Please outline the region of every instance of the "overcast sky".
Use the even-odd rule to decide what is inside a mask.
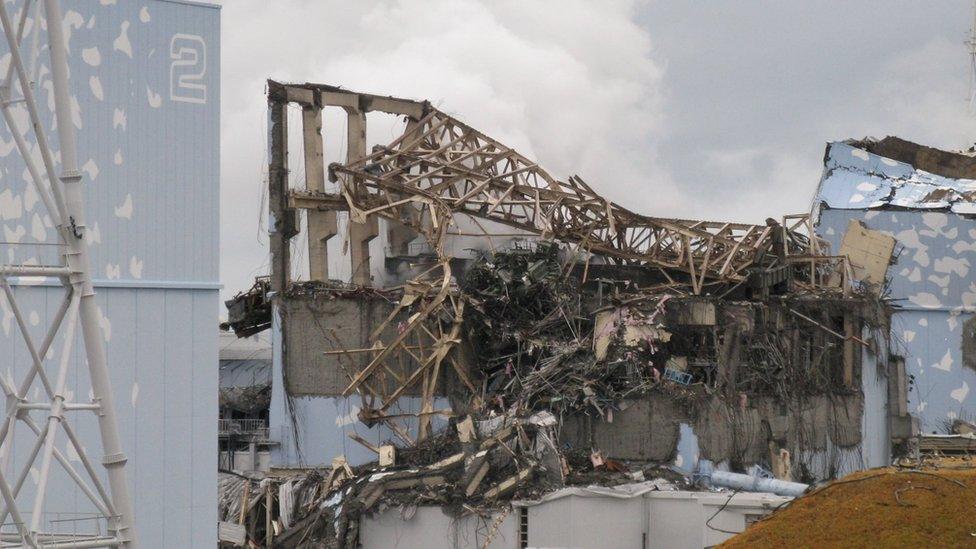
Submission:
[[[559,178],[577,174],[604,195],[638,212],[659,216],[761,222],[767,217],[807,210],[819,177],[825,141],[854,137],[895,135],[942,148],[967,148],[976,138],[976,121],[967,108],[970,60],[964,43],[972,20],[972,3],[966,0],[914,1],[723,2],[468,0],[398,1],[224,0],[222,14],[221,274],[225,298],[249,286],[254,276],[267,272],[267,242],[261,207],[266,170],[266,79],[330,83],[358,91],[425,99],[533,157]],[[342,154],[335,136],[346,131],[339,118],[325,119],[327,157]],[[392,141],[393,127],[380,121],[369,128],[371,141]]]

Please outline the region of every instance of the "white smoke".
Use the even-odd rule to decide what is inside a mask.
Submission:
[[[665,216],[678,197],[669,178],[657,165],[654,148],[664,129],[661,62],[655,56],[649,34],[633,22],[636,2],[624,0],[597,3],[574,0],[530,2],[461,0],[354,2],[324,2],[235,0],[224,2],[222,17],[223,39],[222,279],[229,295],[246,286],[259,265],[266,264],[266,245],[256,238],[266,144],[264,79],[332,83],[359,91],[431,100],[435,105],[530,156],[561,179],[577,173],[602,194],[635,210]],[[339,159],[338,137],[346,131],[339,117],[327,117],[325,131],[328,160]],[[391,121],[369,118],[371,142],[390,142],[395,132]]]

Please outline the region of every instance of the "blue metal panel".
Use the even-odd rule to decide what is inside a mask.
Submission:
[[[923,429],[928,432],[941,429],[943,421],[976,412],[976,398],[969,391],[976,388],[976,371],[963,366],[961,354],[962,325],[976,310],[976,279],[971,268],[976,264],[976,220],[944,212],[823,209],[820,216],[819,232],[836,251],[851,219],[861,220],[868,227],[894,236],[899,242],[897,263],[889,267],[891,298],[899,309],[892,321],[892,335],[897,351],[905,356],[907,370],[914,378],[910,399],[910,412],[921,419]]]
[[[948,209],[957,213],[976,213],[976,181],[972,180],[947,178],[916,169],[908,164],[879,156],[841,142],[828,143],[824,174],[816,201],[835,209],[868,209],[889,206],[927,210]]]
[[[85,176],[95,278],[215,282],[217,278],[219,138],[218,102],[219,98],[219,10],[163,1],[130,1],[108,4],[74,0],[64,2],[73,100],[77,105],[79,161]],[[22,164],[6,128],[0,129],[0,168],[5,196],[0,197],[5,239],[23,242],[55,242],[54,227],[45,226],[43,206],[28,188]],[[42,107],[53,102],[46,57],[42,55],[38,81],[42,113],[53,127],[53,113]],[[29,246],[15,251],[16,259],[25,260],[40,254]]]
[[[91,243],[103,331],[136,512],[136,523],[144,547],[213,547],[216,542],[216,473],[219,137],[219,10],[213,7],[163,0],[63,0],[73,101],[76,105],[80,165],[83,169],[88,211],[87,237]],[[56,247],[34,245],[55,243],[55,235],[41,203],[29,188],[24,168],[7,127],[0,127],[0,240],[20,242],[19,246],[0,246],[4,260],[50,262],[56,259]],[[0,300],[0,375],[20,381],[29,363],[7,303]],[[49,284],[16,288],[36,340],[57,309],[62,289]],[[62,473],[54,473],[48,510],[66,517],[93,509]],[[38,97],[47,130],[53,131],[53,104],[47,55],[41,54],[37,81]],[[88,402],[89,385],[82,347],[77,342],[73,357],[72,399],[76,402]],[[96,465],[101,457],[96,419],[80,414],[74,424]],[[21,457],[29,450],[27,438],[19,434],[11,451]],[[48,363],[54,366],[61,354],[60,335]],[[0,460],[6,474],[13,475],[13,464]],[[5,67],[10,56],[0,56],[0,66]],[[57,447],[67,449],[63,437]],[[34,490],[30,479],[24,490]]]

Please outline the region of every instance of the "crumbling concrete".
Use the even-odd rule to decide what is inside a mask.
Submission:
[[[561,181],[514,150],[423,102],[355,93],[330,86],[269,84],[272,144],[269,191],[273,219],[270,297],[280,343],[276,362],[284,382],[277,403],[327,398],[343,430],[352,417],[396,435],[379,440],[356,435],[350,439],[382,462],[326,480],[338,516],[325,517],[322,505],[302,528],[319,530],[325,520],[339,544],[355,545],[363,514],[379,505],[436,502],[483,514],[513,497],[538,494],[600,474],[600,481],[662,473],[662,466],[680,463],[678,447],[698,449],[685,466],[689,474],[718,469],[767,470],[804,482],[888,461],[890,448],[887,400],[904,394],[888,365],[890,308],[880,293],[894,247],[892,237],[851,224],[846,256],[831,255],[806,215],[788,216],[759,225],[667,219],[639,215],[601,197],[577,176]],[[290,246],[299,212],[307,214],[313,276],[327,276],[321,243],[334,235],[326,211],[349,216],[346,236],[354,285],[337,288],[324,279],[298,285],[292,280]],[[314,164],[314,185],[293,189],[286,176],[289,144],[285,111],[293,103],[307,112],[305,162]],[[344,162],[322,166],[318,109],[329,106],[344,109],[349,117],[349,155]],[[426,249],[396,258],[403,277],[394,288],[371,289],[369,242],[379,237],[398,249],[422,240]],[[533,236],[522,245],[496,250],[486,230],[487,247],[463,255],[449,251],[451,239],[484,222]],[[373,110],[407,117],[404,135],[366,151],[365,114]],[[285,404],[296,443],[303,438],[295,425],[304,420]],[[319,179],[324,170],[337,192],[323,191]],[[354,399],[356,408],[340,419],[337,411]],[[380,219],[400,235],[381,235]]]

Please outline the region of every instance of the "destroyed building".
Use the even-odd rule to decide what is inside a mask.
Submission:
[[[897,244],[884,293],[894,307],[891,340],[899,358],[891,367],[905,371],[910,387],[907,412],[919,420],[922,431],[944,433],[955,418],[973,421],[976,381],[976,281],[971,270],[976,259],[976,157],[972,154],[941,151],[892,137],[881,139],[830,143],[826,149],[824,170],[814,207],[819,218],[817,232],[836,249],[859,255],[869,277],[880,281],[896,240]],[[874,238],[859,238],[873,232]]]
[[[882,292],[885,277],[867,278],[816,234],[809,215],[791,215],[759,225],[647,217],[606,200],[578,176],[560,179],[516,151],[424,102],[357,93],[326,85],[268,83],[271,279],[228,303],[232,328],[249,332],[269,324],[272,330],[272,394],[269,418],[273,468],[330,467],[323,497],[345,509],[331,536],[354,541],[359,523],[344,500],[363,513],[396,493],[392,487],[427,487],[415,496],[430,504],[492,505],[503,497],[535,497],[564,485],[587,482],[586,471],[661,473],[660,467],[698,475],[721,471],[770,471],[779,479],[810,482],[890,462],[894,422],[906,423],[904,376],[891,368],[890,307]],[[323,145],[323,111],[340,110],[346,121],[345,160],[329,163]],[[369,146],[366,119],[383,113],[404,119],[403,131],[392,143]],[[385,472],[364,476],[349,467],[378,460]],[[333,280],[343,269],[351,280]]]
[[[223,331],[219,335],[219,390],[218,439],[219,453],[218,468],[225,470],[240,470],[244,471],[267,470],[270,465],[270,458],[268,434],[268,415],[271,393],[271,347],[267,332],[248,337],[238,338],[233,332]]]

